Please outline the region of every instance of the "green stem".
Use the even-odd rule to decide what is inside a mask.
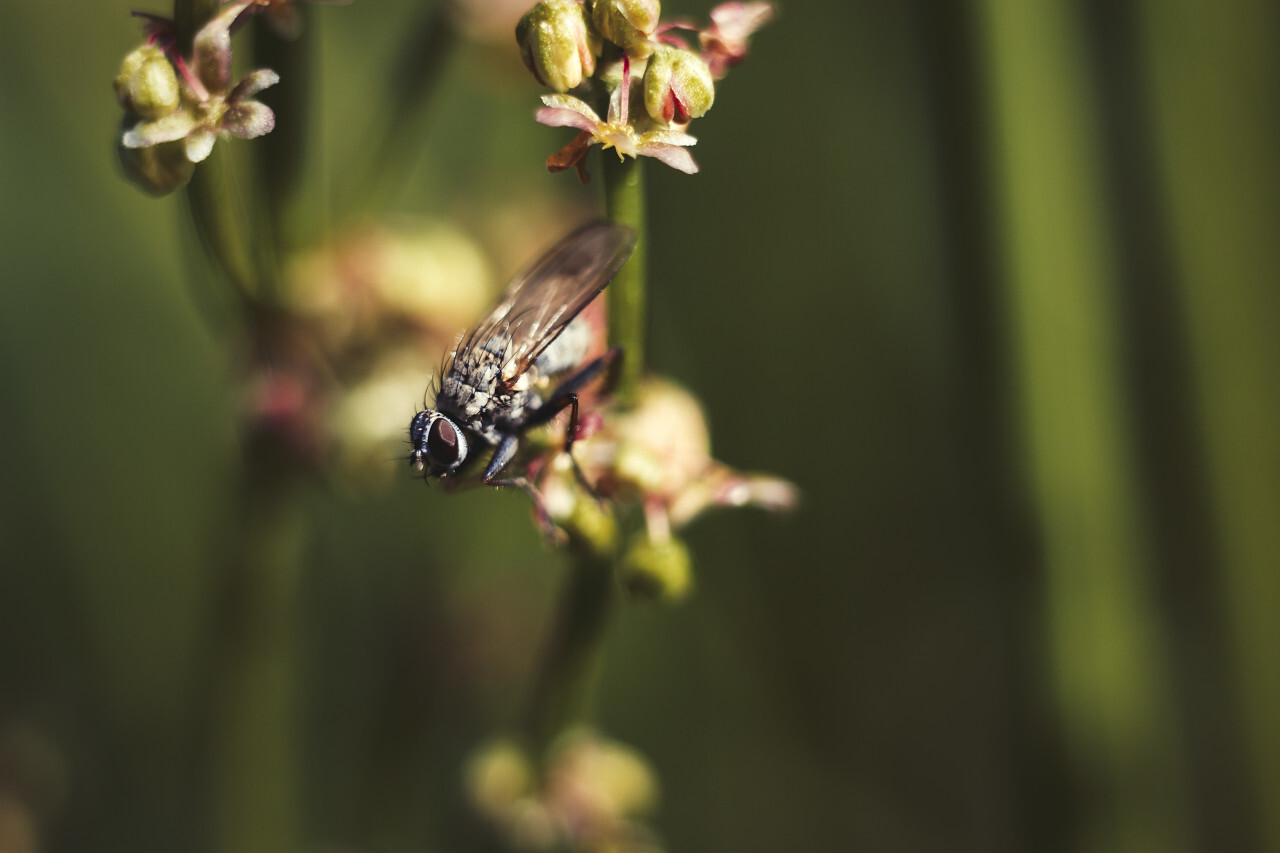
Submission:
[[[227,853],[273,853],[296,849],[297,833],[296,772],[295,622],[303,521],[297,498],[297,477],[261,452],[249,453],[241,501],[243,511],[240,551],[223,576],[214,727],[214,796],[218,849]]]
[[[645,368],[647,255],[646,215],[642,161],[638,158],[619,160],[609,152],[602,154],[602,168],[606,213],[609,220],[633,228],[637,239],[636,248],[631,258],[614,279],[609,288],[609,338],[611,345],[620,346],[624,354],[614,394],[623,406],[633,403]]]
[[[611,556],[584,546],[577,549],[559,602],[531,702],[525,729],[535,749],[540,752],[564,729],[589,716],[594,683],[599,667],[605,633],[615,597],[615,578]],[[644,369],[645,322],[646,244],[643,168],[638,159],[621,161],[605,156],[602,169],[607,215],[611,221],[632,227],[638,240],[634,254],[610,285],[609,338],[612,345],[623,347],[624,356],[615,393],[624,406],[634,400]]]
[[[615,585],[611,561],[584,552],[577,554],[569,570],[570,574],[562,591],[532,697],[525,731],[538,754],[561,732],[589,715],[594,684],[600,661],[604,636],[614,599]]]

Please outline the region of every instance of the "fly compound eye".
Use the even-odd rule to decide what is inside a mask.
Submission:
[[[432,461],[445,469],[452,470],[459,466],[466,456],[467,448],[465,438],[453,423],[447,417],[439,417],[431,423],[426,435],[426,450]]]

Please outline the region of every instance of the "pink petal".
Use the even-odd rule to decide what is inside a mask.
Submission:
[[[745,39],[769,22],[774,17],[775,9],[769,2],[728,2],[716,7],[709,12],[709,17],[718,33],[723,38],[737,40]]]
[[[638,153],[643,156],[650,156],[677,170],[687,174],[695,174],[700,170],[691,154],[683,147],[661,143],[649,142],[639,146]]]
[[[580,111],[566,107],[549,106],[537,110],[535,114],[535,120],[545,125],[554,127],[559,126],[572,127],[595,134],[603,125],[594,114],[585,115]],[[552,96],[544,96],[544,101]]]

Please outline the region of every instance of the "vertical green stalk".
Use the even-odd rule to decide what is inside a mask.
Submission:
[[[1139,4],[1146,38],[1144,61],[1160,133],[1156,156],[1166,189],[1193,356],[1193,368],[1208,463],[1212,503],[1223,571],[1216,580],[1224,587],[1235,654],[1230,669],[1237,680],[1243,719],[1236,721],[1253,765],[1254,808],[1261,819],[1262,849],[1280,852],[1280,669],[1274,660],[1280,641],[1276,604],[1280,599],[1280,524],[1280,335],[1280,292],[1275,285],[1280,256],[1274,225],[1280,220],[1280,171],[1273,144],[1280,131],[1275,89],[1280,70],[1274,35],[1280,30],[1280,10],[1268,0],[1247,0],[1215,5],[1210,27],[1195,0],[1145,0]]]
[[[991,73],[994,195],[1005,238],[1003,263],[1018,372],[1015,383],[1044,548],[1046,641],[1052,693],[1073,765],[1072,789],[1081,823],[1075,850],[1178,851],[1187,848],[1186,802],[1158,610],[1152,598],[1143,511],[1137,496],[1115,297],[1118,280],[1103,192],[1096,109],[1090,100],[1083,37],[1069,0],[984,0],[983,26]]]
[[[610,559],[584,552],[575,553],[552,623],[552,632],[547,642],[526,720],[526,734],[538,753],[564,729],[589,715],[595,677],[599,668],[604,636],[615,595],[615,580]]]
[[[436,3],[423,10],[416,24],[403,41],[402,50],[385,88],[390,94],[389,103],[381,113],[382,125],[374,130],[375,136],[362,147],[374,154],[364,159],[364,168],[352,169],[350,177],[357,182],[344,187],[345,214],[361,214],[376,208],[402,187],[404,176],[414,165],[421,152],[430,108],[458,38],[457,28],[447,3]]]
[[[609,339],[611,345],[623,347],[623,358],[615,394],[624,406],[633,403],[645,368],[647,257],[647,230],[642,160],[638,157],[619,161],[610,151],[601,153],[606,216],[611,221],[634,229],[637,240],[633,255],[611,283],[609,289]]]
[[[526,731],[534,747],[540,750],[568,726],[589,714],[593,684],[598,671],[605,631],[616,594],[616,583],[612,556],[578,544],[560,600],[529,708]],[[603,179],[607,217],[613,222],[631,227],[638,238],[633,255],[609,287],[609,342],[624,349],[623,362],[614,392],[624,406],[633,401],[644,372],[646,264],[647,243],[642,163],[637,159],[618,160],[610,154],[603,156]]]
[[[211,724],[212,768],[215,849],[228,853],[277,853],[297,849],[295,651],[296,599],[304,521],[298,504],[299,470],[287,447],[251,437],[245,449],[238,506],[238,537],[229,562],[220,577]],[[280,333],[266,302],[277,276],[278,216],[289,182],[263,179],[261,164],[237,182],[253,199],[249,204],[236,196],[237,179],[221,142],[195,171],[187,195],[196,230],[209,253],[239,296],[252,353],[272,352],[271,341]],[[216,0],[176,0],[174,13],[182,44],[189,46],[194,33],[219,9]],[[296,158],[298,151],[275,151],[276,163]],[[273,227],[260,227],[264,215]],[[279,122],[288,128],[293,116]],[[263,202],[270,213],[260,213]]]
[[[220,613],[213,767],[217,850],[226,853],[275,853],[297,849],[296,755],[295,630],[300,557],[304,525],[298,502],[296,476],[261,454],[250,453],[240,495],[241,523],[239,552],[221,579],[223,596]]]

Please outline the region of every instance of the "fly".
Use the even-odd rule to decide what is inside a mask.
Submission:
[[[574,323],[580,312],[598,296],[630,256],[636,240],[630,228],[597,222],[582,226],[559,242],[528,270],[511,282],[497,306],[465,337],[447,362],[433,408],[417,412],[409,423],[410,463],[427,478],[454,478],[466,471],[487,447],[494,449],[480,481],[493,486],[520,486],[532,496],[544,528],[550,525],[536,489],[522,476],[500,477],[516,454],[522,436],[528,430],[548,423],[568,407],[571,411],[564,449],[570,453],[578,420],[578,393],[622,354],[617,347],[582,365],[591,338],[585,322]],[[548,394],[540,390],[541,382],[563,376]]]

